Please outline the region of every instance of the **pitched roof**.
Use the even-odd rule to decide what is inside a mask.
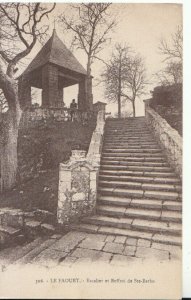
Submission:
[[[98,101],[92,105],[99,105],[100,104],[107,105],[107,103],[99,101]]]
[[[70,70],[82,74],[86,75],[87,73],[83,66],[81,65],[72,53],[64,44],[59,38],[57,34],[55,28],[51,37],[38,53],[36,56],[29,65],[22,75],[29,73],[34,70],[40,67],[49,62]]]

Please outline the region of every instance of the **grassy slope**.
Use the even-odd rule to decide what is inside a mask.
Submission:
[[[57,122],[49,124],[39,124],[39,126],[35,128],[20,130],[18,147],[19,165],[19,176],[18,185],[12,190],[0,196],[1,199],[0,206],[6,206],[21,207],[24,209],[29,210],[36,208],[45,209],[56,213],[57,204],[58,184],[58,167],[60,162],[66,161],[70,158],[72,148],[88,150],[89,145],[93,131],[95,127],[95,123],[94,122],[83,125],[76,122],[67,122]]]

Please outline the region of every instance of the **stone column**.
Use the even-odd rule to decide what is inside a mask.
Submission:
[[[58,102],[58,89],[59,91],[58,84],[58,68],[55,66],[51,64],[47,64],[43,67],[42,72],[42,106],[45,107],[56,107]]]
[[[26,108],[30,107],[32,102],[31,97],[31,87],[30,83],[29,76],[25,75],[25,76],[20,77],[18,83],[18,94],[19,100],[21,107],[22,108]]]

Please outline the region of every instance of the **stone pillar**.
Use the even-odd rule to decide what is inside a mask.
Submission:
[[[30,83],[29,76],[25,75],[25,76],[20,77],[18,81],[18,95],[20,104],[22,109],[30,107],[32,102],[31,97],[31,87]]]
[[[58,89],[59,91],[58,82],[58,67],[55,66],[51,64],[47,64],[43,67],[42,72],[42,106],[45,107],[57,107],[58,99]]]
[[[86,81],[85,79],[79,82],[79,84],[78,102],[78,109],[82,111],[86,111],[88,110],[87,99],[86,85]]]
[[[62,108],[64,106],[63,97],[64,93],[63,92],[63,87],[59,87],[58,92],[58,100],[57,107]]]
[[[143,100],[145,107],[145,115],[146,117],[147,107],[148,109],[151,101],[151,100],[152,99],[147,99]]]
[[[77,222],[81,218],[92,214],[95,210],[96,204],[97,190],[97,186],[98,168],[87,162],[85,155],[85,151],[77,150],[72,151],[72,156],[70,160],[67,164],[60,164],[59,177],[58,205],[57,214],[58,223],[63,224],[68,224],[72,222]]]

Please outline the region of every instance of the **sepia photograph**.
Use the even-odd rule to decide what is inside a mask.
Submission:
[[[0,298],[13,298],[112,299],[180,299],[182,295],[182,221],[183,83],[183,5],[179,3],[135,3],[68,2],[64,3],[0,2]]]

